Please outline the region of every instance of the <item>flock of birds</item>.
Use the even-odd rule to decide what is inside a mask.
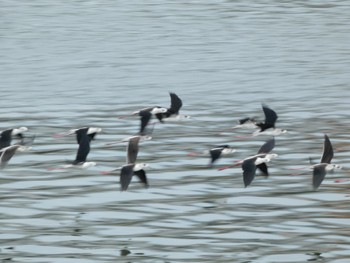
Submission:
[[[152,139],[152,133],[155,125],[151,121],[154,117],[162,124],[166,118],[178,119],[189,118],[189,116],[179,114],[182,104],[182,100],[174,93],[170,93],[171,102],[169,108],[155,106],[135,111],[131,115],[140,117],[140,127],[138,132],[134,135],[123,140],[123,141],[128,142],[126,154],[126,164],[113,170],[101,173],[107,175],[120,169],[120,183],[122,191],[126,191],[134,175],[147,187],[149,186],[145,169],[149,165],[145,163],[138,163],[137,159],[140,141],[148,140]],[[220,168],[222,170],[238,166],[241,166],[243,173],[243,180],[245,187],[249,186],[253,181],[258,170],[265,176],[269,175],[267,163],[277,156],[277,154],[271,153],[275,145],[275,136],[288,132],[286,130],[277,128],[275,126],[278,117],[275,111],[265,105],[261,105],[266,119],[262,122],[258,122],[255,118],[244,118],[239,121],[239,125],[232,128],[235,129],[244,127],[258,129],[252,133],[252,136],[257,136],[263,134],[274,136],[262,145],[255,155],[246,158],[237,162],[233,165]],[[0,167],[4,168],[17,151],[24,151],[28,150],[34,141],[35,136],[29,137],[23,135],[29,129],[25,127],[3,130],[0,135]],[[87,168],[97,164],[94,162],[87,162],[87,157],[90,151],[90,143],[102,129],[94,127],[85,127],[77,129],[73,129],[64,134],[55,135],[59,137],[70,135],[75,135],[78,148],[75,160],[67,165],[56,169],[66,169],[70,167],[76,167]],[[319,163],[314,164],[310,162],[310,167],[313,171],[312,185],[314,190],[318,189],[328,172],[337,169],[341,169],[341,166],[331,163],[334,153],[330,138],[325,134],[324,141],[323,153]],[[228,145],[218,145],[206,152],[210,155],[210,168],[222,156],[236,151]],[[19,139],[15,144],[11,144],[12,139]],[[198,154],[192,153],[188,155],[194,156]],[[123,116],[119,118],[124,118],[128,116]]]

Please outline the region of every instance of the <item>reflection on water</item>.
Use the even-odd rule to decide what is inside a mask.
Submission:
[[[316,1],[294,2],[263,1],[255,4],[241,1],[189,2],[166,3],[157,0],[145,3],[117,3],[108,0],[92,1],[48,4],[42,1],[18,3],[11,1],[2,1],[0,35],[2,40],[0,80],[2,101],[1,128],[27,126],[36,139],[31,152],[16,154],[7,167],[0,171],[1,220],[0,237],[0,259],[5,262],[215,262],[346,262],[350,256],[348,183],[335,183],[336,179],[348,177],[347,163],[350,150],[348,130],[349,66],[349,4],[345,0],[327,4]],[[158,105],[168,107],[169,102],[168,90],[177,93],[184,101],[182,112],[193,117],[180,122],[156,124],[153,140],[140,144],[139,160],[152,164],[148,174],[151,188],[145,189],[135,180],[126,192],[119,192],[118,176],[104,176],[99,173],[117,167],[125,163],[125,144],[106,146],[108,142],[122,139],[136,132],[140,126],[137,118],[118,119],[118,117],[148,106]],[[278,127],[288,129],[289,133],[277,137],[275,151],[280,156],[269,164],[271,176],[267,178],[257,176],[250,187],[244,189],[241,168],[219,171],[215,169],[256,153],[266,137],[240,139],[235,136],[247,135],[249,131],[224,132],[242,117],[255,116],[262,118],[261,103],[266,103],[279,114]],[[86,170],[48,171],[76,157],[75,137],[53,138],[52,135],[82,126],[100,126],[104,131],[93,141],[88,159],[98,165]],[[328,175],[317,192],[311,190],[311,172],[293,177],[294,169],[309,166],[308,158],[321,158],[324,132],[328,134],[335,149],[334,163],[343,164],[344,170]],[[207,168],[209,156],[188,157],[188,152],[199,152],[226,142],[238,150],[231,156],[221,158],[212,170]]]

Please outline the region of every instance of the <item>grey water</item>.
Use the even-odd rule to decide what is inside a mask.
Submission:
[[[350,184],[337,179],[349,179],[350,139],[350,74],[350,3],[344,0],[276,1],[272,0],[256,1],[225,0],[205,1],[133,1],[89,0],[85,1],[1,0],[0,5],[0,89],[1,97],[0,130],[23,126],[29,127],[28,134],[37,136],[30,151],[17,153],[0,173],[0,262],[66,262],[70,263],[103,262],[325,262],[344,263],[350,261]],[[139,118],[118,118],[145,107],[157,105],[167,107],[170,102],[168,92],[175,92],[183,101],[182,114],[190,115],[191,119],[155,125],[152,140],[141,143],[138,160],[151,165],[147,172],[150,186],[147,190],[134,178],[127,192],[120,192],[118,172],[108,175],[100,174],[124,164],[126,156],[124,143],[107,146],[108,142],[120,140],[138,132]],[[267,179],[258,175],[249,187],[244,188],[241,168],[217,170],[256,153],[268,136],[241,138],[250,134],[249,130],[230,130],[240,118],[249,116],[263,119],[262,102],[278,112],[277,127],[287,129],[288,133],[277,137],[274,152],[280,155],[269,164],[270,175]],[[103,131],[92,143],[88,159],[98,164],[88,169],[49,170],[74,159],[77,147],[74,136],[56,138],[52,136],[83,126],[101,127]],[[313,191],[311,185],[312,172],[303,168],[309,167],[309,157],[318,160],[322,153],[324,133],[330,137],[335,150],[334,163],[342,165],[343,169],[327,175],[318,191]],[[219,159],[214,168],[208,168],[209,156],[190,157],[187,153],[204,151],[217,144],[229,144],[238,150],[233,155]]]

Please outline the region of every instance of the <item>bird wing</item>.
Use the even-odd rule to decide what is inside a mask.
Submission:
[[[127,164],[134,164],[136,161],[139,149],[139,144],[140,136],[135,136],[130,139],[127,148],[127,161],[126,159]]]
[[[258,123],[257,126],[258,126],[262,129],[260,130],[263,131],[270,128],[275,128],[275,122],[277,121],[278,117],[275,111],[271,109],[265,105],[262,106],[264,112],[265,118],[265,122],[263,123]]]
[[[326,173],[326,165],[324,164],[320,165],[318,165],[314,166],[313,173],[312,183],[313,185],[314,190],[316,190],[321,184],[325,177]]]
[[[275,141],[274,136],[273,138],[265,142],[261,147],[258,152],[258,154],[264,153],[268,153],[272,151],[275,145]]]
[[[257,164],[257,168],[266,176],[270,175],[268,173],[268,168],[266,164],[267,163],[262,163],[258,165]]]
[[[158,122],[164,123],[163,119],[164,117],[168,117],[166,113],[159,113],[155,114],[156,118],[160,121]]]
[[[214,148],[209,151],[211,158],[211,164],[212,164],[217,160],[219,159],[222,153],[223,148]]]
[[[182,100],[174,93],[169,93],[171,100],[170,108],[168,110],[169,113],[172,114],[178,114],[180,109],[181,109],[182,105]]]
[[[332,159],[334,155],[333,148],[329,138],[325,133],[324,137],[325,139],[324,141],[323,154],[321,158],[320,163],[326,163],[330,164]]]
[[[90,143],[92,139],[93,140],[95,137],[97,133],[98,132],[94,132],[94,133],[87,134],[87,135],[88,136]]]
[[[31,145],[32,145],[36,137],[36,135],[35,134],[29,137],[26,137],[21,134],[23,133],[20,133],[17,135],[18,137],[21,141],[18,143],[21,145],[26,145],[24,146]],[[21,136],[18,136],[19,135]]]
[[[73,163],[74,164],[82,163],[86,161],[87,155],[89,154],[90,148],[90,140],[86,133],[85,135],[81,135],[79,141],[80,141],[78,150],[77,151],[76,158]]]
[[[12,138],[11,132],[12,134],[12,129],[8,129],[6,130],[1,132],[0,143],[0,149],[6,148],[6,147],[10,146]]]
[[[146,126],[147,126],[150,120],[152,115],[151,112],[144,110],[142,111],[140,111],[139,114],[141,123],[140,126],[140,132],[139,132],[142,136],[145,132]]]
[[[16,151],[20,146],[18,145],[12,145],[2,149],[1,152],[0,161],[1,167],[4,167],[11,158],[12,158]]]
[[[251,159],[246,159],[242,164],[243,175],[243,179],[245,187],[246,187],[251,184],[255,176],[256,171],[257,167],[256,168],[255,162],[256,158],[249,158]]]
[[[146,172],[142,169],[141,170],[135,171],[134,170],[134,175],[136,175],[145,186],[146,187],[150,186],[148,185],[148,181],[146,176]]]
[[[134,164],[127,164],[129,165],[125,165],[122,167],[120,177],[121,191],[126,191],[131,181],[133,174],[133,172]]]

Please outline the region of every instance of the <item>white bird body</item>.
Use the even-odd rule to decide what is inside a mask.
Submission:
[[[251,135],[255,136],[264,135],[273,136],[277,136],[281,134],[287,133],[287,130],[283,129],[275,128],[271,128],[263,131],[257,130]]]

